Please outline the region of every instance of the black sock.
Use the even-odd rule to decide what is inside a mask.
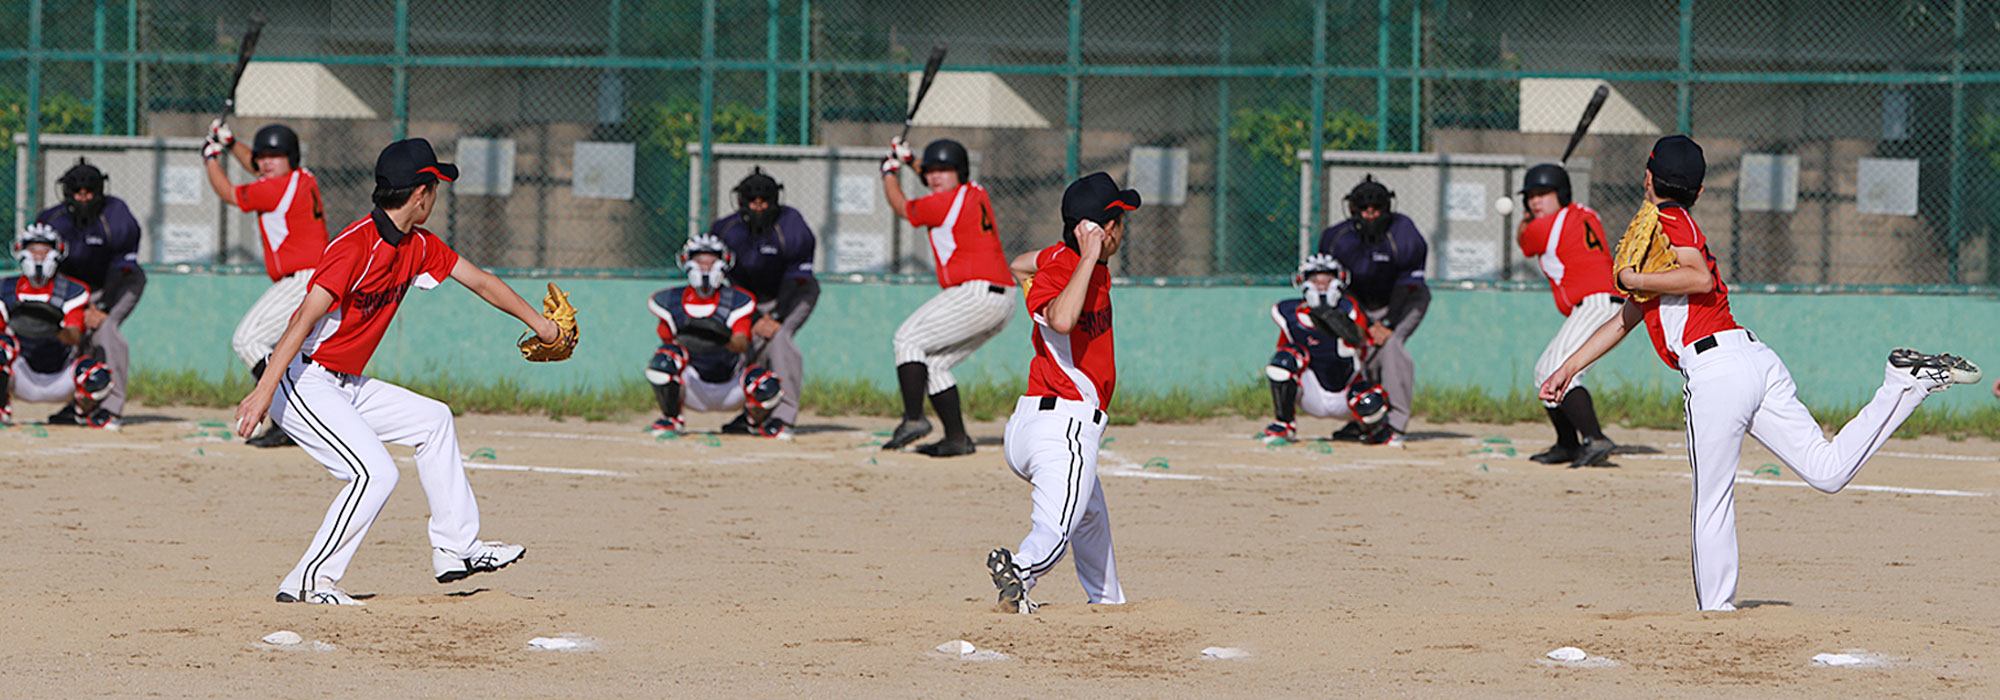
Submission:
[[[1561,408],[1544,408],[1556,432],[1557,445],[1561,447],[1572,448],[1579,446],[1578,436],[1575,426]]]
[[[897,372],[900,391],[904,406],[903,419],[907,421],[921,420],[924,416],[923,404],[928,380],[927,366],[920,362],[909,362],[898,365]]]
[[[961,412],[959,393],[955,386],[930,396],[931,403],[938,415],[944,431],[943,439],[949,441],[962,440],[967,438]]]
[[[1271,381],[1270,385],[1274,407],[1274,419],[1280,423],[1290,423],[1294,421],[1299,389],[1297,381]]]
[[[1594,403],[1587,389],[1578,386],[1566,394],[1561,404],[1561,411],[1585,440],[1600,440],[1605,438],[1594,410]]]
[[[664,385],[653,385],[655,396],[663,417],[671,419],[680,417],[682,410],[682,385],[678,382],[670,382]]]

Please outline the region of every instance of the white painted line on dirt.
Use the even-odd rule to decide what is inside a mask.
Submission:
[[[627,441],[636,441],[640,439],[651,440],[651,436],[639,437],[645,434],[641,431],[635,431],[629,436],[617,433],[600,433],[596,434],[503,430],[481,430],[468,432],[468,434],[493,435],[554,439],[589,440],[616,439]]]
[[[612,476],[616,477],[629,476],[627,473],[602,470],[534,466],[528,465],[497,464],[466,461],[461,461],[465,469],[472,470],[481,470],[523,472],[532,472],[590,476]],[[413,458],[397,458],[397,462],[414,463]]]
[[[1962,497],[1986,497],[1992,494],[1966,491],[1849,484],[1842,490],[1851,491],[1879,492],[1909,495],[1928,495]],[[1752,472],[1739,471],[1736,483],[1743,484],[1795,487],[1811,487],[1804,482],[1754,478]],[[1678,478],[1692,479],[1693,474],[1675,474]]]
[[[2000,462],[2000,457],[1968,455],[1957,455],[1926,453],[1914,453],[1879,451],[1875,455],[1883,456],[1951,461],[1982,462]]]
[[[1129,469],[1118,469],[1110,471],[1100,471],[1102,475],[1171,480],[1211,480],[1208,476],[1185,474],[1175,474]]]

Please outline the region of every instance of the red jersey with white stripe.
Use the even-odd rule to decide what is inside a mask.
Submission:
[[[1071,332],[1065,335],[1052,330],[1045,314],[1047,307],[1063,290],[1070,281],[1081,256],[1060,242],[1041,251],[1036,258],[1037,271],[1029,288],[1026,304],[1035,323],[1032,338],[1035,354],[1031,362],[1027,396],[1051,396],[1093,404],[1101,410],[1107,409],[1116,382],[1116,362],[1112,326],[1112,309],[1109,297],[1110,275],[1106,266],[1098,264],[1088,277],[1082,309]]]
[[[266,271],[271,280],[276,281],[298,271],[317,267],[327,243],[327,234],[317,179],[309,172],[299,167],[288,175],[265,178],[236,188],[236,199],[242,211],[258,213]]]
[[[1676,203],[1659,205],[1659,222],[1673,247],[1697,247],[1701,252],[1715,287],[1710,292],[1691,295],[1662,295],[1640,304],[1648,331],[1658,355],[1671,369],[1680,369],[1679,357],[1696,341],[1718,332],[1739,328],[1729,308],[1727,288],[1719,274],[1715,257],[1708,250],[1705,238],[1687,210]]]
[[[984,187],[968,182],[953,190],[935,193],[907,202],[905,214],[912,225],[930,227],[928,235],[941,288],[949,288],[969,281],[983,281],[1006,287],[1015,286],[998,238],[990,201]]]
[[[1538,265],[1548,280],[1557,308],[1567,317],[1576,305],[1589,295],[1614,292],[1611,270],[1613,258],[1605,243],[1604,226],[1595,211],[1579,203],[1573,203],[1548,216],[1540,217],[1527,223],[1519,232],[1518,243],[1524,257],[1537,258]]]
[[[310,284],[327,290],[336,298],[330,311],[318,321],[301,350],[315,362],[338,373],[361,374],[376,349],[410,285],[429,290],[448,278],[460,256],[437,237],[420,227],[399,234],[387,216],[378,208],[367,217],[350,225],[328,245]]]
[[[73,278],[58,274],[42,285],[35,285],[25,276],[16,276],[0,279],[0,332],[7,335],[0,338],[0,343],[7,343],[12,333],[12,318],[16,308],[24,302],[44,302],[57,306],[63,313],[61,326],[81,334],[84,330],[84,315],[91,293],[85,284]],[[38,338],[14,338],[17,353],[34,371],[48,373],[58,371],[69,361],[73,348],[53,336]],[[4,396],[0,396],[0,404],[4,404]]]

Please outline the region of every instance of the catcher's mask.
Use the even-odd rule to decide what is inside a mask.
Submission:
[[[47,224],[38,222],[30,225],[18,236],[13,246],[13,252],[20,265],[23,275],[36,285],[44,284],[53,278],[61,261],[66,257],[66,245],[52,227]],[[39,260],[34,259],[34,254],[28,247],[36,242],[51,245],[51,250]]]
[[[1343,295],[1348,279],[1348,274],[1336,259],[1326,253],[1317,253],[1308,257],[1300,266],[1294,279],[1294,284],[1301,289],[1307,307],[1330,307],[1336,305]],[[1314,283],[1313,277],[1320,274],[1332,274],[1332,281],[1323,288]]]
[[[770,230],[778,219],[780,211],[780,197],[783,186],[759,167],[753,167],[753,172],[747,176],[734,188],[740,212],[749,231],[753,233],[760,233]],[[770,205],[761,211],[752,211],[749,203],[757,200],[767,201]]]
[[[687,273],[690,285],[705,293],[714,291],[727,284],[726,273],[733,265],[733,255],[718,237],[707,234],[700,234],[690,238],[684,246],[679,258],[680,265]],[[695,257],[704,253],[717,255],[717,261],[705,271]]]
[[[65,209],[71,217],[72,222],[79,230],[94,224],[107,203],[103,187],[109,178],[99,169],[79,156],[77,163],[65,172],[58,180],[61,190]],[[88,201],[77,201],[76,194],[80,191],[89,191],[93,195]]]

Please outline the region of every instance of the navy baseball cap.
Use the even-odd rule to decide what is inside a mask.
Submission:
[[[1119,188],[1109,175],[1103,172],[1095,172],[1070,184],[1063,195],[1061,209],[1065,234],[1069,234],[1080,221],[1089,220],[1101,225],[1107,224],[1127,211],[1135,210],[1141,206],[1140,196],[1135,190]]]
[[[375,169],[376,186],[380,189],[401,189],[440,181],[453,182],[460,173],[454,164],[438,162],[430,142],[420,137],[395,142],[384,148],[378,157]]]
[[[1696,142],[1686,135],[1677,134],[1659,139],[1650,152],[1646,167],[1653,175],[1656,182],[1678,187],[1691,191],[1700,190],[1705,174],[1705,160],[1702,149]]]

